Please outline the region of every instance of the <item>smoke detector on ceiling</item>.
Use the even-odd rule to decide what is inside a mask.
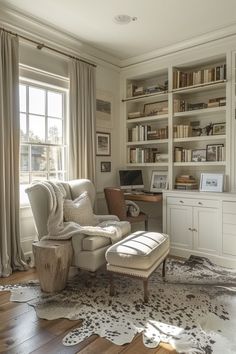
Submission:
[[[119,14],[121,15],[118,15],[114,17],[114,21],[115,23],[123,25],[123,24],[127,24],[133,21],[137,21],[137,17],[132,17],[128,15],[123,14]]]

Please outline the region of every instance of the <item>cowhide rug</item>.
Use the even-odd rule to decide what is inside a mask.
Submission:
[[[96,278],[92,279],[89,288],[87,285],[88,273],[82,272],[68,282],[66,289],[59,293],[47,294],[41,292],[38,283],[32,282],[11,286],[1,286],[0,290],[11,290],[11,301],[25,302],[34,307],[39,317],[50,320],[59,318],[78,319],[83,319],[83,325],[66,335],[63,340],[64,345],[69,346],[76,344],[93,334],[97,334],[119,345],[131,342],[135,335],[139,332],[143,332],[143,341],[145,346],[152,348],[158,346],[160,341],[169,342],[179,353],[230,354],[236,354],[236,271],[214,265],[206,258],[192,256],[186,261],[169,259],[167,263],[166,281],[162,281],[160,268],[153,274],[149,281],[150,298],[148,304],[143,304],[143,293],[142,282],[138,280],[124,277],[115,277],[116,296],[109,297],[109,285],[108,274],[104,271],[97,274]]]

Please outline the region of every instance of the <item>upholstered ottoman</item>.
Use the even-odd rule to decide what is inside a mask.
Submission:
[[[143,280],[144,288],[144,302],[148,302],[148,279],[158,266],[163,262],[162,276],[165,277],[165,261],[169,252],[170,244],[168,235],[154,232],[137,231],[124,239],[108,248],[106,252],[107,269],[110,273],[110,295],[113,296],[114,292],[113,273],[117,273],[129,276],[140,278]]]

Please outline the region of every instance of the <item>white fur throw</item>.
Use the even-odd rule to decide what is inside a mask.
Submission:
[[[64,200],[63,211],[64,209],[64,217],[65,221],[73,221],[81,225],[82,226],[95,226],[99,223],[98,219],[93,213],[92,205],[87,192],[83,192],[79,197],[74,200],[72,200],[68,199]]]

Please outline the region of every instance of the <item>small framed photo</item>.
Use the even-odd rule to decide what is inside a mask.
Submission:
[[[218,124],[213,124],[213,135],[225,135],[226,133],[226,123],[216,123]]]
[[[206,153],[207,161],[213,161],[211,162],[218,161],[222,161],[223,159],[223,150],[224,144],[210,144],[208,145],[207,146]]]
[[[194,149],[196,150],[192,150],[192,162],[205,162],[206,160],[206,149]]]
[[[163,113],[168,113],[168,101],[158,101],[160,102],[155,102],[144,104],[144,110],[143,112],[144,116],[150,116],[157,115]]]
[[[101,172],[111,172],[111,162],[109,161],[102,161],[101,164]]]
[[[207,173],[203,173],[201,174],[200,185],[200,191],[209,192],[223,192],[224,180],[224,175],[222,174]]]
[[[150,190],[150,192],[162,192],[162,190],[168,189],[168,172],[166,171],[153,171],[152,174]]]
[[[110,156],[111,154],[111,135],[110,133],[100,132],[96,132],[96,155],[99,156]]]

